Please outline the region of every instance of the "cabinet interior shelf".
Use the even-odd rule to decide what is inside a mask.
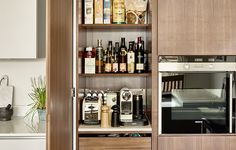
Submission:
[[[79,74],[79,76],[84,77],[146,77],[151,76],[151,73],[143,73],[139,74],[135,73],[134,74],[122,73],[124,74],[119,73],[115,74],[116,73],[104,73],[100,74]]]
[[[81,29],[146,29],[151,27],[151,25],[149,24],[80,24],[79,27]]]
[[[79,125],[78,133],[79,132],[81,134],[98,134],[115,133],[146,133],[146,134],[150,133],[150,134],[152,133],[152,129],[150,125],[150,124],[146,126],[135,126],[129,127],[123,126],[117,127],[101,128],[100,125],[81,125],[83,124]]]

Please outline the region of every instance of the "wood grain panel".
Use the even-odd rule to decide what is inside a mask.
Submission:
[[[48,0],[47,3],[48,4],[47,9],[47,59],[47,110],[48,122],[47,139],[49,145],[47,147],[48,150],[72,150],[72,100],[71,96],[72,80],[72,1],[64,0]]]
[[[151,138],[105,138],[99,137],[101,138],[79,138],[79,150],[118,150],[151,150]]]
[[[199,146],[200,139],[197,137],[159,137],[158,140],[158,150],[200,150],[200,144]]]
[[[157,17],[158,12],[157,7],[158,9],[158,4],[159,0],[152,0],[150,5],[151,14],[152,18],[151,17],[152,23],[152,28],[150,32],[151,32],[151,42],[150,42],[152,50],[152,59],[151,63],[152,75],[151,79],[148,83],[148,87],[150,87],[152,96],[151,100],[151,110],[152,120],[151,118],[152,126],[152,150],[157,150],[158,142],[158,137],[157,139],[158,131],[158,82],[157,69],[158,71],[157,62],[157,57],[158,43],[156,42],[158,38],[158,15]]]
[[[236,4],[235,0],[177,0],[158,0],[158,47],[159,55],[236,55],[235,47],[236,49],[236,17],[235,13]]]
[[[231,150],[235,150],[236,148],[236,136],[231,136],[229,140],[230,141],[229,145],[229,149]]]
[[[207,136],[205,137],[201,137],[201,150],[229,150],[229,141],[230,137],[228,136]]]
[[[166,136],[162,136],[158,138],[158,143],[159,143],[158,147],[159,149],[157,150],[232,150],[236,149],[236,136],[230,135],[186,135],[188,136],[181,135],[173,136],[170,135]]]

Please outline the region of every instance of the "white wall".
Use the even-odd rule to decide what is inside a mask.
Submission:
[[[32,102],[28,95],[28,94],[31,90],[31,82],[30,78],[33,77],[37,77],[40,75],[45,76],[46,74],[46,66],[45,59],[35,59],[33,60],[0,60],[0,77],[5,74],[9,76],[10,81],[9,83],[15,87],[14,90],[14,101],[13,99],[14,115],[17,116],[24,116],[25,113],[28,109],[27,105],[31,103]]]

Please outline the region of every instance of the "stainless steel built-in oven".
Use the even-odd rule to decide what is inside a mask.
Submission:
[[[235,133],[235,90],[236,57],[220,57],[216,56],[206,57],[173,57],[162,56],[159,60],[159,124],[159,134],[166,134],[211,133]]]

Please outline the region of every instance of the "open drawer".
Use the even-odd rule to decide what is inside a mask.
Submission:
[[[121,150],[119,149],[126,150],[151,150],[151,137],[111,137],[82,137],[80,138],[79,139],[79,150],[110,150],[114,149]]]

